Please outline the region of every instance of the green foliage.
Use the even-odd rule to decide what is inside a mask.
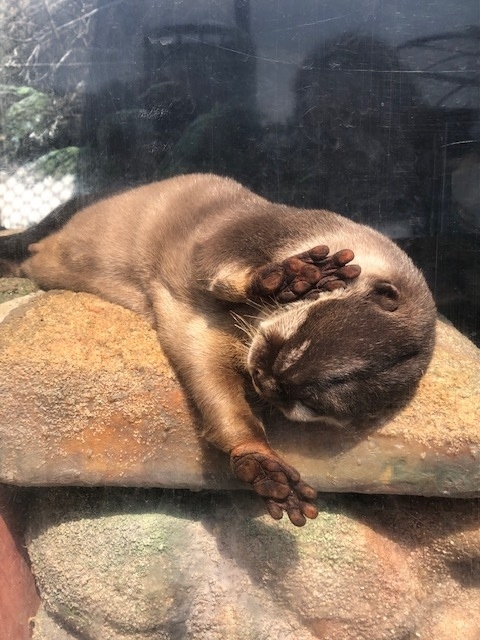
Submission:
[[[0,88],[0,106],[2,138],[4,153],[11,158],[30,155],[43,150],[50,145],[55,135],[58,123],[58,118],[54,98],[46,94],[30,87],[16,87],[3,84]]]
[[[34,168],[39,174],[59,179],[68,174],[72,174],[76,173],[79,151],[78,147],[72,146],[53,150],[40,157],[34,164]]]

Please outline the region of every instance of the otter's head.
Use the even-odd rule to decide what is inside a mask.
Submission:
[[[268,402],[278,407],[290,419],[300,421],[325,420],[346,426],[368,426],[382,422],[409,401],[430,361],[434,344],[435,306],[424,279],[407,258],[402,256],[403,268],[387,271],[391,277],[379,276],[378,269],[363,269],[358,281],[339,291],[322,294],[315,300],[299,301],[278,310],[260,322],[258,332],[251,345],[248,358],[248,368],[257,392]]]

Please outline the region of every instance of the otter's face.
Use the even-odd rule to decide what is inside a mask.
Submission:
[[[337,296],[325,296],[313,301],[301,301],[286,307],[260,323],[259,330],[251,345],[248,358],[248,369],[257,392],[268,402],[279,407],[289,419],[300,421],[330,420],[345,426],[352,423],[366,425],[381,421],[406,404],[412,395],[430,360],[433,347],[435,315],[429,295],[413,300],[405,299],[395,286],[384,282],[374,282],[361,294],[346,290]]]

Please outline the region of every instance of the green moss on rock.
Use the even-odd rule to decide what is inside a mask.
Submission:
[[[30,280],[23,278],[12,278],[0,278],[0,304],[29,294],[38,291],[38,286]]]

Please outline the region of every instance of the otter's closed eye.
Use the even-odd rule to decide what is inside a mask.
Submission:
[[[399,291],[394,285],[388,282],[376,282],[370,295],[381,308],[387,311],[395,311],[399,305]]]

